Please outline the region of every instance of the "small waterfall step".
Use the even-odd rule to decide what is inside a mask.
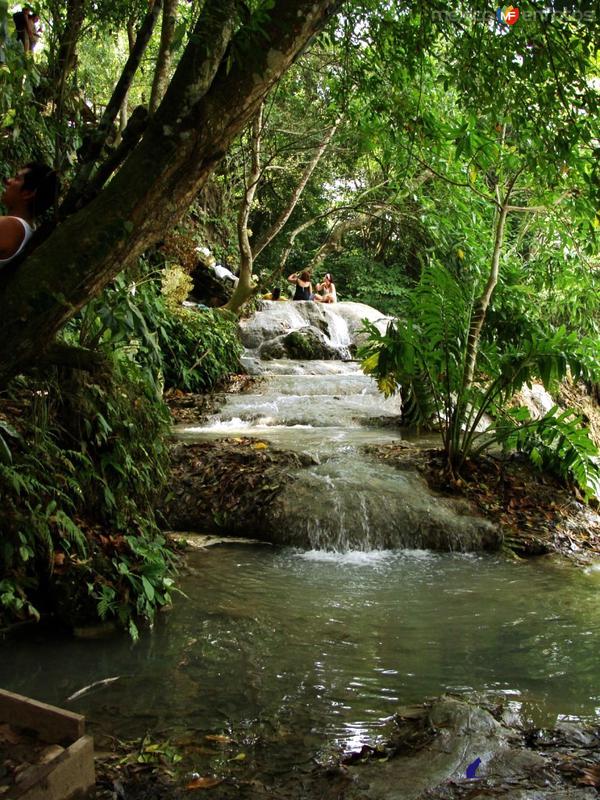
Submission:
[[[473,550],[498,548],[499,533],[484,519],[475,516],[465,503],[435,495],[415,468],[398,470],[368,454],[363,445],[386,443],[400,439],[401,397],[384,398],[371,378],[362,374],[358,362],[335,360],[261,359],[261,342],[310,323],[328,332],[332,343],[355,346],[362,318],[366,317],[384,326],[388,323],[376,310],[359,304],[340,304],[334,309],[320,309],[316,303],[293,303],[273,303],[240,325],[247,350],[243,363],[249,372],[262,378],[249,394],[229,395],[222,409],[201,427],[178,426],[176,436],[189,441],[231,437],[260,437],[280,449],[308,454],[313,460],[286,477],[287,487],[276,496],[276,501],[255,507],[250,518],[228,517],[229,532],[266,538],[272,541],[304,548],[341,551],[404,548],[429,548],[439,550]]]

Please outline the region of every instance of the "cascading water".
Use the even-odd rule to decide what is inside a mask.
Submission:
[[[198,440],[228,436],[258,437],[279,448],[307,454],[314,465],[299,470],[293,483],[272,508],[261,510],[280,543],[322,550],[371,550],[405,547],[424,547],[440,550],[476,550],[498,546],[497,534],[491,526],[452,500],[434,496],[416,470],[402,471],[373,459],[364,450],[364,445],[398,441],[401,406],[399,397],[383,398],[372,379],[362,373],[357,362],[337,361],[260,360],[256,353],[266,339],[280,335],[287,325],[296,330],[305,327],[307,320],[320,321],[322,331],[327,333],[332,347],[347,349],[355,344],[358,313],[354,307],[349,315],[343,303],[324,309],[313,303],[271,303],[244,326],[242,337],[253,345],[245,357],[246,366],[263,377],[252,393],[229,396],[224,406],[209,423],[200,427],[179,427],[176,432],[181,439]],[[360,313],[366,316],[374,310],[360,305]]]

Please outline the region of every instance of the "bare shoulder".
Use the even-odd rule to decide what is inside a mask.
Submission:
[[[17,218],[13,217],[0,216],[0,258],[8,258],[13,255],[22,243],[25,236],[25,231],[23,226]]]

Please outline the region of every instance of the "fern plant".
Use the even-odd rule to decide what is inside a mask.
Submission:
[[[499,442],[506,447],[516,447],[529,454],[533,462],[556,471],[578,484],[586,497],[597,496],[600,477],[597,449],[581,425],[581,420],[570,411],[559,415],[555,409],[539,421],[532,420],[526,410],[509,410],[507,403],[521,387],[535,379],[541,380],[546,389],[551,390],[570,372],[575,376],[594,381],[600,373],[600,360],[596,343],[562,327],[550,332],[537,330],[522,344],[503,347],[499,341],[483,342],[478,354],[476,381],[466,387],[464,380],[466,346],[473,305],[473,292],[442,265],[430,264],[424,270],[417,286],[408,293],[399,319],[391,323],[382,335],[372,323],[363,323],[370,338],[359,352],[364,371],[375,378],[381,391],[387,396],[401,390],[403,397],[403,418],[409,424],[433,424],[440,430],[450,475],[458,475],[467,458]]]

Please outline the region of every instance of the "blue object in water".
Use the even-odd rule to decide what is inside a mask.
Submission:
[[[479,757],[467,766],[466,773],[466,779],[472,779],[476,778],[476,773],[478,768],[481,763],[481,759]]]

